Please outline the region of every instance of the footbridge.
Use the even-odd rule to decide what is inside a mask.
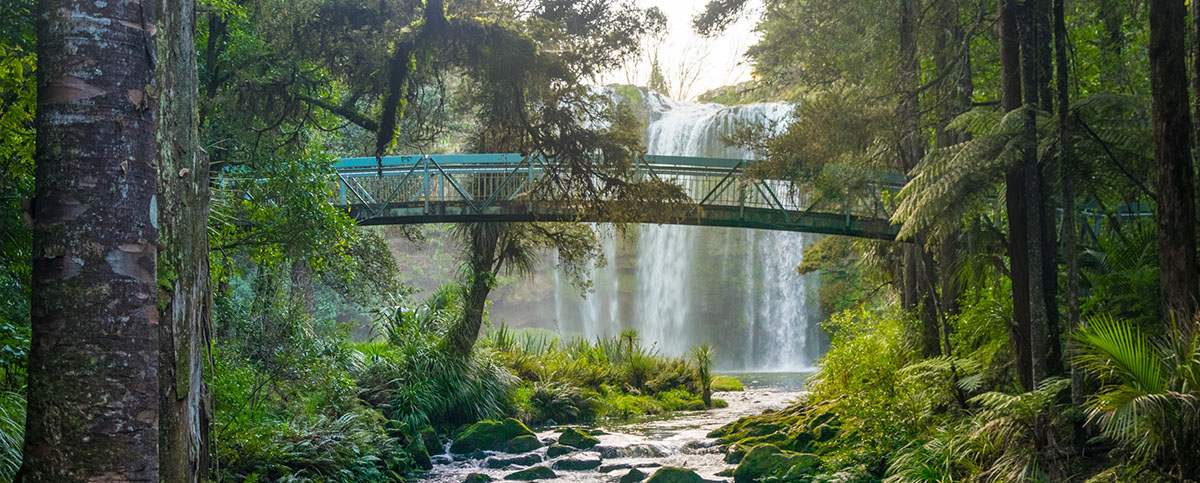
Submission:
[[[530,194],[550,169],[547,160],[537,155],[502,154],[463,154],[455,155],[421,155],[339,159],[335,165],[335,204],[347,210],[362,225],[388,225],[490,221],[505,222],[557,221],[610,222],[595,211],[582,209],[583,204],[566,201],[540,201]],[[894,240],[899,229],[890,223],[880,198],[885,190],[897,191],[904,181],[900,174],[891,174],[863,183],[834,200],[810,196],[789,181],[753,178],[746,173],[753,160],[647,155],[638,158],[634,172],[635,179],[656,178],[679,185],[691,200],[666,222],[672,224],[751,228],[842,235],[888,240]]]

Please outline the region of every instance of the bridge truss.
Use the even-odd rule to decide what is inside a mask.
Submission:
[[[511,154],[462,154],[397,156],[341,159],[335,165],[335,204],[345,208],[361,225],[387,225],[489,221],[514,222],[543,221],[611,222],[574,203],[540,201],[531,196],[532,189],[542,182],[551,162],[538,156]],[[896,190],[904,183],[901,177],[871,182],[847,193],[839,200],[817,199],[787,180],[755,179],[747,175],[750,160],[646,155],[638,160],[634,174],[637,179],[652,177],[679,185],[692,201],[668,221],[673,224],[753,228],[842,235],[889,240],[894,239],[899,227],[892,226],[880,200],[884,189]]]

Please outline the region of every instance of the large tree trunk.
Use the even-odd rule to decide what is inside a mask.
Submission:
[[[1157,209],[1156,214],[1160,272],[1160,288],[1164,313],[1183,327],[1193,325],[1197,302],[1197,261],[1196,252],[1195,183],[1191,155],[1191,125],[1185,61],[1184,22],[1186,15],[1184,0],[1151,0],[1150,5],[1150,75],[1153,103],[1153,123],[1157,172]]]
[[[1013,307],[1013,323],[1010,328],[1016,359],[1018,377],[1023,387],[1032,389],[1032,380],[1029,333],[1030,319],[1029,306],[1030,294],[1029,285],[1030,277],[1025,186],[1026,176],[1024,164],[1019,164],[1006,171],[1006,209],[1009,225],[1008,237]],[[1013,0],[998,0],[1001,73],[1001,102],[1004,110],[1010,112],[1021,107],[1022,101],[1019,35],[1017,25],[1017,7]]]
[[[194,38],[195,2],[158,0],[160,14],[158,25],[157,73],[161,95],[158,188],[160,256],[158,266],[160,320],[159,325],[159,381],[161,397],[159,456],[161,482],[198,482],[205,467],[208,453],[206,446],[210,408],[202,377],[203,373],[205,338],[211,318],[211,303],[207,223],[209,208],[209,178],[208,159],[199,148],[197,112],[198,85]]]
[[[43,0],[37,15],[38,51],[37,159],[31,313],[33,338],[29,364],[29,403],[22,480],[32,482],[159,481],[159,412],[158,353],[159,323],[156,271],[158,241],[156,147],[158,109],[154,65],[156,8],[155,3]]]
[[[1021,72],[1025,105],[1028,109],[1025,119],[1021,143],[1025,173],[1026,226],[1029,274],[1029,311],[1030,319],[1029,332],[1031,363],[1031,382],[1034,387],[1048,375],[1047,359],[1048,343],[1045,267],[1043,237],[1044,223],[1044,186],[1041,167],[1038,158],[1037,108],[1040,104],[1039,96],[1043,87],[1040,67],[1041,41],[1039,37],[1040,10],[1038,0],[1026,0],[1019,23],[1021,54]]]
[[[900,64],[898,76],[902,94],[899,107],[899,114],[901,129],[901,165],[906,172],[912,169],[924,155],[924,141],[920,127],[919,83],[920,75],[920,66],[917,56],[917,46],[916,31],[919,11],[916,0],[900,0],[899,48]],[[912,310],[920,302],[920,318],[922,325],[923,354],[928,357],[939,355],[938,320],[934,299],[937,295],[930,290],[931,283],[921,283],[930,273],[923,266],[928,258],[923,245],[924,237],[918,235],[913,243],[904,247],[905,278],[904,293],[906,308]]]

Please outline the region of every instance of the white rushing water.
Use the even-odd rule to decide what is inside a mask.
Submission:
[[[627,243],[612,236],[605,237],[606,265],[592,270],[594,289],[585,299],[560,276],[556,276],[555,316],[559,330],[566,334],[580,334],[588,337],[614,336],[627,327],[637,329],[645,341],[669,356],[682,356],[699,343],[707,342],[717,347],[719,368],[759,371],[792,371],[808,369],[821,350],[822,336],[815,307],[815,278],[796,273],[808,235],[779,231],[663,225],[641,225],[635,240]],[[658,94],[642,90],[648,113],[647,144],[648,154],[719,157],[748,159],[754,156],[742,148],[725,146],[724,138],[741,125],[757,125],[780,130],[792,112],[791,104],[769,103],[729,107],[713,104],[672,101]]]

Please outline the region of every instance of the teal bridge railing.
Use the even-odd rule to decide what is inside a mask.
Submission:
[[[455,155],[418,155],[339,159],[335,166],[335,204],[345,208],[361,225],[389,225],[491,221],[506,222],[553,221],[606,222],[596,210],[580,210],[581,204],[568,201],[540,201],[530,194],[551,167],[542,157],[514,154],[459,154]],[[813,198],[789,181],[751,178],[746,171],[752,160],[646,155],[639,158],[635,170],[635,178],[653,177],[678,184],[692,201],[666,222],[672,224],[752,228],[841,235],[890,240],[894,240],[899,228],[891,224],[880,200],[885,190],[897,191],[904,181],[902,175],[887,175],[848,190],[839,200]]]

